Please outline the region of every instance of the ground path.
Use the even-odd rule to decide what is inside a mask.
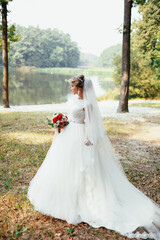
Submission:
[[[133,121],[137,120],[143,122],[146,116],[147,117],[148,116],[153,119],[160,115],[160,108],[143,107],[131,106],[129,108],[129,113],[125,113],[121,114],[120,113],[116,113],[118,106],[118,101],[108,100],[109,101],[104,101],[98,102],[101,113],[103,117],[107,117],[113,119],[117,119],[127,121]],[[0,107],[0,112],[42,112],[40,111],[47,112],[66,112],[67,110],[67,106],[64,102],[60,104],[54,104],[34,105],[14,106],[12,106],[8,109],[7,107],[6,109],[1,106]],[[160,101],[140,100],[131,100],[133,101],[129,101],[129,103],[141,103],[146,102],[144,103],[156,102],[160,103]]]

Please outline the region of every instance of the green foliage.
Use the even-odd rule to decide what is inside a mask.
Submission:
[[[155,47],[154,54],[153,59],[154,57],[155,70],[159,80],[160,78],[160,30],[157,34],[157,41]]]
[[[16,33],[22,37],[18,42],[12,43],[9,56],[11,66],[24,66],[47,67],[77,67],[79,60],[79,50],[76,43],[71,41],[69,34],[65,34],[62,32],[60,32],[56,29],[53,30],[49,29],[42,30],[37,27],[30,27],[26,28],[18,25],[16,27]]]
[[[131,60],[130,79],[129,98],[138,98],[136,97],[143,98],[154,98],[158,96],[159,96],[160,90],[160,80],[158,80],[156,75],[153,71],[150,65],[150,62],[144,58],[143,57],[143,56],[135,51],[131,51]],[[113,74],[113,78],[120,87],[121,82],[122,68],[122,61],[121,56],[117,56],[114,60],[115,68],[115,73]]]
[[[145,0],[133,0],[133,6],[141,5],[145,5],[143,4],[147,1]]]
[[[13,23],[12,25],[8,26],[7,29],[7,35],[8,39],[7,37],[8,43],[8,49],[10,49],[10,46],[11,42],[15,42],[19,40],[20,38],[20,36],[14,32],[16,31],[15,26]],[[1,53],[2,45],[2,24],[0,24],[0,55],[2,56],[2,51]],[[11,1],[13,0],[0,0],[0,12],[2,12],[2,6],[1,8],[2,3],[6,3],[7,4]],[[1,56],[0,59],[0,65],[2,65],[2,58]],[[0,16],[0,20],[1,18],[3,16]]]
[[[9,49],[10,47],[11,42],[17,42],[21,37],[17,34],[16,33],[16,28],[14,24],[13,24],[9,26],[7,30],[8,30],[8,39]]]
[[[122,71],[122,56],[120,55],[116,55],[118,56],[115,56],[113,60],[114,68],[113,78],[119,87],[121,85]]]
[[[159,29],[160,23],[160,2],[157,0],[152,1],[148,0],[143,5],[139,5],[139,11],[142,15],[142,19],[134,22],[132,26],[131,47],[131,62],[130,77],[130,81],[129,98],[134,98],[138,97],[143,98],[151,98],[160,97],[160,68],[159,70],[160,62],[160,27]],[[121,56],[116,56],[118,57],[114,58],[115,72],[113,77],[119,86],[120,86],[122,74],[122,65]]]
[[[160,23],[160,4],[159,0],[148,0],[143,6],[139,5],[139,11],[142,15],[142,19],[138,21],[135,21],[132,27],[133,31],[132,37],[133,47],[134,49],[139,51],[144,55],[146,59],[151,60],[151,64],[154,68],[155,63],[157,60],[157,53],[154,51],[159,51],[160,45],[159,41],[160,39],[160,27],[159,29]]]
[[[140,54],[132,50],[131,55],[131,62],[130,77],[130,81],[129,98],[138,98],[136,97],[145,98],[153,98],[159,96],[160,88],[160,82],[157,78],[156,74],[155,74],[150,66],[150,63]],[[122,64],[121,56],[117,56],[114,60],[115,68],[115,72],[113,76],[114,79],[119,86],[120,86],[121,82]]]
[[[20,38],[21,37],[17,34],[16,33],[16,29],[14,24],[10,25],[8,28],[7,26],[8,40],[8,47],[10,50],[10,46],[11,42],[15,42],[19,40]],[[2,49],[2,37],[0,37],[0,49]],[[0,36],[2,36],[2,25],[0,25]]]
[[[118,45],[112,46],[104,50],[101,54],[99,58],[99,65],[103,67],[113,67],[113,59],[116,55],[120,55],[122,51],[122,47],[121,44],[116,44]]]
[[[5,3],[7,4],[11,1],[13,0],[0,0],[0,4]]]

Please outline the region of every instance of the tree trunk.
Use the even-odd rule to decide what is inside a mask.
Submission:
[[[8,108],[9,108],[9,100],[8,83],[8,57],[7,40],[7,5],[6,3],[2,3],[2,47],[3,63],[3,107]]]
[[[129,112],[128,107],[129,86],[130,70],[130,36],[131,20],[131,16],[132,0],[124,0],[124,16],[123,35],[123,39],[122,66],[122,73],[121,90],[120,94],[119,105],[117,111],[117,112],[121,113],[125,112]]]

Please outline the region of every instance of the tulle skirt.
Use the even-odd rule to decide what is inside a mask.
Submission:
[[[96,228],[102,226],[116,231],[121,234],[130,238],[143,238],[160,239],[160,208],[128,181],[122,169],[115,156],[115,153],[109,140],[99,142],[97,146],[88,146],[84,145],[84,124],[71,122],[60,134],[56,132],[51,146],[43,162],[29,185],[27,196],[30,201],[33,205],[35,210],[47,215],[64,220],[71,224],[77,224],[81,222],[85,222]],[[139,232],[133,233],[138,227],[143,227],[145,231],[142,235]]]

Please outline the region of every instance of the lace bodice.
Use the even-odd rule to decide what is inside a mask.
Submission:
[[[84,106],[84,101],[82,100],[77,100],[73,101],[73,102],[69,104],[69,111],[68,115],[69,121],[77,123],[84,123],[85,115],[85,111],[83,110]]]

